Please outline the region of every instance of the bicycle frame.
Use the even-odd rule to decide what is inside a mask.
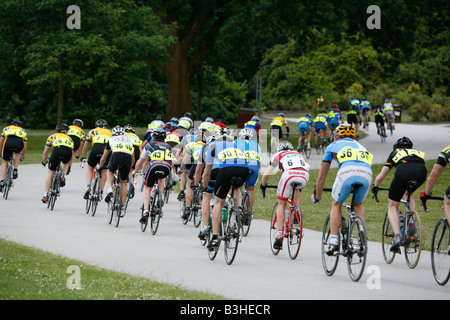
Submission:
[[[13,159],[11,159],[8,161],[6,174],[3,184],[4,182],[3,189],[3,197],[6,201],[7,200],[9,193],[10,190],[13,186],[14,185],[12,177],[13,173],[14,166],[13,165]]]

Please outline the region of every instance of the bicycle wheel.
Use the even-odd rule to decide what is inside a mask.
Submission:
[[[444,218],[439,220],[435,227],[432,238],[431,251],[431,262],[433,274],[434,278],[438,284],[444,286],[448,281],[450,277],[450,228],[446,219]]]
[[[118,227],[120,221],[121,215],[122,200],[121,202],[122,197],[120,184],[117,184],[114,189],[113,200],[113,213],[114,227]]]
[[[183,224],[186,225],[190,218],[190,215],[185,218],[183,217],[186,207],[186,202],[185,198],[181,201],[180,202],[180,216]]]
[[[13,166],[8,162],[7,168],[7,172],[4,181],[3,193],[3,197],[6,201],[8,198],[9,192],[12,186],[12,180]]]
[[[339,254],[332,255],[330,256],[325,252],[329,249],[330,245],[331,234],[330,225],[330,215],[328,215],[325,221],[322,236],[322,248],[321,246],[322,262],[323,268],[327,276],[332,276],[336,270],[338,264],[339,258]],[[340,244],[340,236],[339,234],[338,244]]]
[[[250,192],[246,191],[243,196],[242,203],[242,214],[241,219],[242,229],[242,233],[244,237],[248,235],[253,217],[252,214],[252,196]]]
[[[404,244],[405,256],[406,262],[409,268],[414,269],[417,265],[419,261],[421,253],[422,245],[422,228],[419,216],[416,211],[412,211],[407,214],[407,218],[405,224],[406,240]]]
[[[203,197],[203,193],[198,191],[197,190],[195,196],[193,200],[192,210],[194,210],[192,216],[193,214],[193,222],[195,227],[197,228],[200,226],[202,219],[201,206]]]
[[[302,239],[303,229],[302,213],[300,208],[295,204],[294,207],[289,210],[290,231],[287,238],[288,250],[289,255],[292,260],[295,260],[298,255],[300,248]]]
[[[385,216],[383,224],[382,233],[382,243],[381,241],[383,255],[384,259],[387,264],[391,264],[392,263],[394,259],[396,254],[395,252],[391,252],[390,249],[394,241],[395,234],[393,230],[388,217],[388,213],[386,213]]]
[[[150,224],[152,235],[155,235],[158,229],[161,215],[161,209],[162,211],[161,205],[161,201],[160,192],[158,188],[155,188],[155,190],[151,204],[150,219]]]
[[[316,135],[315,144],[315,148],[318,155],[319,155],[321,150],[321,146],[320,143],[321,139],[319,134]]]
[[[53,178],[49,194],[49,202],[48,206],[53,212],[54,207],[59,191],[60,174],[57,172],[56,172],[53,177]]]
[[[349,235],[347,239],[347,261],[348,271],[351,279],[356,282],[360,280],[361,276],[363,275],[366,262],[367,254],[367,233],[364,221],[360,216],[355,216],[355,220],[351,222],[349,231]]]
[[[304,150],[304,153],[307,159],[309,159],[311,155],[311,149],[307,147],[306,143],[303,150]]]
[[[142,221],[140,222],[141,226],[141,231],[144,232],[145,232],[146,229],[148,224],[148,219],[146,219],[146,220],[142,222]],[[141,209],[141,217],[143,217],[144,209],[144,204],[142,204]]]
[[[237,251],[239,242],[240,222],[240,214],[238,206],[234,205],[229,209],[228,213],[227,220],[224,230],[224,252],[226,263],[231,266],[235,258]]]
[[[270,226],[270,247],[273,254],[276,255],[279,253],[280,249],[275,249],[274,250],[273,245],[277,237],[278,233],[277,213],[278,203],[276,203],[274,207],[272,212],[272,216]]]
[[[91,215],[94,216],[95,216],[98,205],[98,203],[100,199],[100,185],[99,180],[97,177],[94,181],[93,186],[91,193]]]

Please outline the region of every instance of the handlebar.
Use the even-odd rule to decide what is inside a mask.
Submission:
[[[262,187],[264,186],[260,186],[261,192],[262,190],[263,198],[265,199],[266,197],[265,192],[267,188],[275,188],[275,189],[279,187],[276,185],[265,185],[267,186]]]
[[[443,201],[444,199],[443,197],[437,196],[432,196],[430,195],[424,199],[421,199],[422,205],[424,209],[425,212],[429,212],[430,210],[427,208],[426,203],[427,200],[439,200]]]
[[[372,190],[373,196],[372,198],[375,199],[375,200],[378,204],[379,200],[377,196],[377,193],[379,191],[381,190],[384,191],[389,191],[389,188],[385,188],[379,187],[378,188],[377,192],[376,192],[373,192]]]

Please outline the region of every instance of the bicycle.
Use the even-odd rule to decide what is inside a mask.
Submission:
[[[132,185],[131,173],[130,172],[127,182],[127,194],[126,198],[125,203],[122,209],[125,213],[128,207],[128,204],[131,198],[132,198],[132,194],[134,187],[133,183]],[[133,196],[134,198],[134,195]]]
[[[303,221],[301,208],[296,204],[294,204],[294,196],[296,188],[299,184],[295,183],[291,183],[293,189],[291,197],[288,201],[289,203],[289,213],[285,215],[284,228],[283,238],[286,238],[288,246],[288,252],[291,259],[295,260],[298,256],[303,236]],[[273,255],[277,255],[281,249],[277,249],[273,248],[273,244],[277,237],[279,229],[277,219],[277,215],[278,201],[273,208],[270,226],[270,245]],[[262,190],[263,198],[266,198],[265,191],[266,188],[278,188],[278,185],[266,185],[266,187]]]
[[[392,118],[389,116],[386,117],[387,123],[386,122],[387,126],[387,130],[389,130],[391,134],[391,136],[393,135],[394,127],[392,123]]]
[[[301,141],[299,146],[297,150],[305,155],[307,159],[309,159],[311,155],[311,150],[307,145],[307,140],[306,133],[304,133]]]
[[[377,133],[380,137],[382,143],[384,143],[386,141],[386,137],[381,126],[382,125],[377,123]]]
[[[112,192],[113,194],[107,206],[107,219],[109,225],[114,221],[114,227],[118,227],[120,220],[122,216],[122,189],[118,173],[116,174],[114,176],[114,182],[112,188]]]
[[[323,138],[320,134],[320,132],[319,132],[314,135],[316,135],[315,140],[315,148],[318,155],[319,155],[321,151],[324,153],[326,146],[326,138]]]
[[[95,216],[96,211],[98,204],[98,203],[101,199],[100,184],[101,172],[95,167],[93,171],[93,178],[91,182],[91,188],[90,193],[88,199],[86,199],[86,213],[87,215],[90,211],[92,216]],[[84,159],[81,165],[83,169],[84,165],[84,163],[88,160]]]
[[[225,260],[228,265],[232,264],[235,258],[240,240],[240,231],[241,227],[240,218],[240,209],[235,203],[233,198],[234,196],[234,188],[238,185],[242,185],[242,178],[238,177],[232,177],[230,181],[231,185],[231,191],[227,196],[222,213],[222,220],[218,238],[218,247],[208,248],[208,255],[210,260],[214,260],[220,247],[221,242],[224,241],[224,252]],[[208,232],[208,241],[211,242],[212,236],[212,225]]]
[[[410,208],[410,190],[414,187],[417,182],[413,180],[409,180],[407,186],[407,200],[401,199],[401,203],[405,205],[405,211],[403,212],[399,211],[401,238],[401,246],[404,246],[406,263],[410,269],[414,269],[417,265],[420,258],[422,246],[422,227],[418,213]],[[384,219],[382,233],[382,248],[384,260],[387,264],[391,264],[395,258],[396,252],[389,251],[394,241],[395,234],[389,220],[388,213],[386,213]],[[375,202],[379,202],[377,195],[377,193],[374,193]],[[389,188],[380,188],[378,190],[389,191]],[[400,250],[398,253],[401,254]]]
[[[437,222],[433,232],[431,247],[431,263],[433,275],[435,280],[438,284],[442,286],[446,285],[450,277],[450,227],[448,222],[446,218],[442,218]],[[442,201],[445,199],[442,197],[432,196],[428,196],[428,198],[422,201],[422,205],[426,213],[430,211],[426,206],[426,200],[438,200]]]
[[[174,185],[173,174],[172,168],[170,172],[170,173],[166,180],[164,188],[164,193],[163,195],[164,201],[167,205],[169,198],[169,197]]]
[[[161,192],[158,187],[158,183],[159,179],[157,179],[153,187],[149,205],[149,215],[147,219],[141,219],[141,231],[145,233],[148,223],[149,218],[150,220],[150,227],[152,235],[155,235],[158,229],[160,221],[163,215],[162,211],[163,201]],[[165,172],[159,171],[155,171],[155,174],[158,175],[163,176]],[[142,204],[141,209],[141,217],[145,216],[144,215],[144,204]]]
[[[14,185],[13,180],[13,170],[14,168],[13,164],[13,160],[12,158],[8,161],[6,174],[5,178],[3,182],[3,197],[6,201],[8,198],[9,192],[10,190],[13,186]]]
[[[355,202],[355,192],[363,185],[355,182],[352,186],[352,192],[351,205],[342,202],[342,207],[347,208],[349,215],[347,225],[344,217],[342,215],[342,221],[338,235],[339,239],[338,242],[339,250],[333,254],[329,254],[328,249],[332,246],[329,242],[331,233],[330,214],[326,217],[322,235],[322,265],[327,276],[332,276],[336,270],[340,256],[347,258],[347,266],[349,275],[352,281],[356,282],[359,281],[363,274],[366,262],[368,248],[367,245],[367,233],[364,220],[359,216],[355,214],[354,206]],[[324,188],[323,191],[332,191],[332,188]]]
[[[54,206],[58,196],[60,196],[60,190],[61,186],[60,186],[62,175],[62,171],[60,167],[60,161],[57,166],[54,174],[52,180],[51,186],[48,195],[48,203],[47,208],[50,208],[52,212],[54,208]]]

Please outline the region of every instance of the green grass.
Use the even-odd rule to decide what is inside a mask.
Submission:
[[[5,300],[222,300],[226,298],[217,295],[182,289],[176,286],[158,283],[145,278],[141,278],[88,265],[82,262],[52,254],[0,239],[0,299]],[[70,279],[75,275],[68,267],[75,266],[79,267],[80,273],[80,289],[68,287],[67,282],[72,285],[76,283]]]

